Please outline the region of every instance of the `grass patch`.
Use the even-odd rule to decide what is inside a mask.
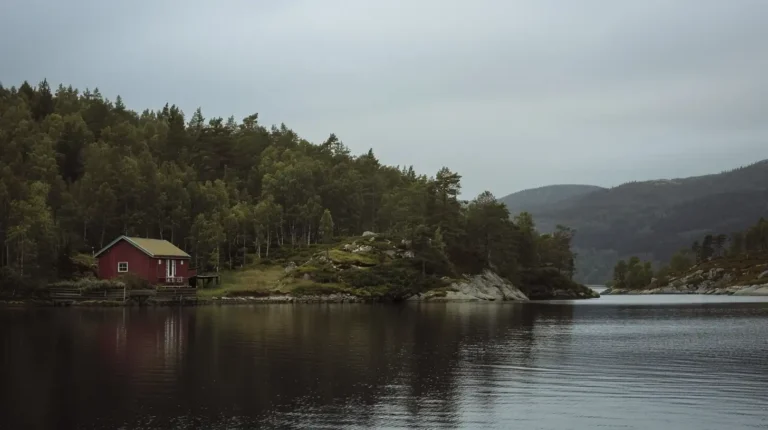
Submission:
[[[281,278],[285,275],[283,266],[275,266],[259,265],[244,269],[231,271],[221,272],[221,285],[208,288],[198,288],[197,293],[198,297],[245,296],[263,296],[268,295],[273,291],[279,287]]]
[[[368,267],[377,265],[379,263],[377,259],[368,254],[362,253],[354,253],[336,249],[331,249],[328,254],[332,262],[336,264],[345,265],[368,266]]]

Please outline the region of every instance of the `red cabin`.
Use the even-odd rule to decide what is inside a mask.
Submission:
[[[191,257],[185,252],[166,240],[151,239],[120,236],[97,253],[99,278],[104,279],[113,279],[125,273],[132,273],[148,281],[153,285],[188,285],[190,277],[195,276],[195,272],[190,266]]]

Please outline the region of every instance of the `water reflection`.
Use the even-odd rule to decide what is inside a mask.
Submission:
[[[699,308],[692,314],[685,308],[636,308],[555,304],[464,304],[389,305],[268,305],[163,309],[70,309],[6,310],[0,313],[0,379],[0,404],[5,405],[0,424],[1,428],[139,428],[251,428],[255,426],[332,427],[485,427],[513,423],[551,429],[584,421],[584,427],[622,423],[621,414],[602,409],[622,394],[633,391],[640,407],[665,409],[643,390],[668,390],[669,399],[687,399],[682,392],[692,386],[685,378],[704,368],[735,392],[753,399],[741,403],[742,420],[754,419],[753,407],[766,399],[767,366],[758,360],[757,348],[765,347],[765,337],[752,327],[764,328],[768,309],[762,304]],[[732,359],[721,350],[724,335],[730,336],[729,348],[739,351],[743,374],[718,372],[717,368]],[[591,414],[581,415],[589,398],[603,402]],[[676,374],[663,375],[662,366],[672,366]],[[699,353],[699,359],[685,359],[684,354]]]

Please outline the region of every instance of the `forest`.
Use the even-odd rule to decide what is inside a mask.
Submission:
[[[242,119],[214,117],[206,119],[199,108],[188,118],[175,104],[139,112],[128,109],[119,95],[111,102],[98,89],[81,91],[61,84],[54,91],[45,80],[34,87],[26,81],[17,87],[0,87],[0,286],[38,285],[72,277],[78,256],[91,255],[120,234],[167,239],[191,254],[195,265],[201,271],[233,270],[267,258],[278,249],[282,254],[322,241],[321,218],[332,218],[333,236],[355,236],[367,231],[391,234],[429,245],[448,265],[421,267],[428,272],[476,273],[488,267],[513,280],[525,269],[550,267],[572,277],[574,256],[569,247],[575,231],[561,226],[553,234],[539,235],[529,214],[524,213],[511,220],[507,208],[487,191],[469,201],[459,199],[461,175],[444,167],[431,176],[416,173],[412,167],[382,165],[372,151],[356,156],[333,133],[321,143],[312,144],[284,125],[266,127],[255,113]]]
[[[681,249],[673,255],[668,263],[654,270],[650,261],[643,262],[636,256],[631,257],[628,261],[620,260],[614,268],[613,273],[612,286],[617,288],[640,289],[647,288],[655,277],[659,285],[666,285],[670,276],[679,276],[692,268],[705,262],[716,260],[727,260],[734,261],[755,259],[764,262],[768,262],[768,221],[761,217],[758,222],[746,230],[729,234],[706,234],[701,241],[694,241],[689,249]]]

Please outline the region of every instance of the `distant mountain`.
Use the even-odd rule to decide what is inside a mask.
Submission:
[[[588,185],[562,184],[564,185],[553,185],[520,191],[506,196],[499,200],[506,204],[512,214],[518,213],[522,211],[531,211],[565,201],[571,198],[578,197],[599,190],[604,190],[604,188],[596,186]]]
[[[512,199],[508,206],[513,214],[523,210],[531,211],[540,231],[551,231],[558,223],[577,229],[573,244],[580,256],[577,261],[578,281],[586,283],[600,283],[610,279],[612,267],[618,259],[634,255],[657,261],[667,261],[673,253],[708,233],[730,233],[744,229],[753,224],[762,216],[768,217],[768,159],[754,164],[718,174],[668,180],[658,180],[628,183],[609,189],[599,189],[546,203],[531,198],[528,202]]]

